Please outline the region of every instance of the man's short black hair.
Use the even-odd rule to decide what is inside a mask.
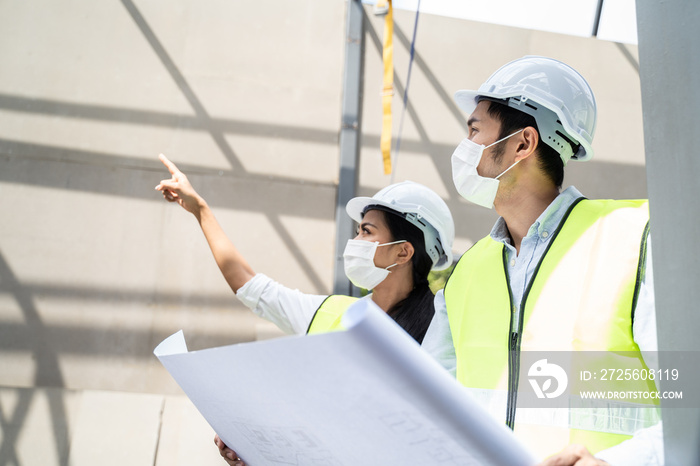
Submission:
[[[488,109],[488,114],[492,117],[498,120],[501,124],[501,130],[498,139],[501,139],[529,126],[535,128],[539,132],[535,118],[528,114],[508,106],[506,102],[497,100],[480,97],[478,101],[485,100],[490,102]],[[564,175],[564,165],[560,155],[556,150],[544,142],[541,137],[536,151],[540,165],[542,169],[558,189],[562,187]]]

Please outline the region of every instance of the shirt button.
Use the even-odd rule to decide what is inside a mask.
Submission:
[[[516,262],[515,259],[512,259],[510,262],[511,267],[514,267]]]
[[[545,231],[541,234],[542,238],[547,238],[549,234],[547,231]]]

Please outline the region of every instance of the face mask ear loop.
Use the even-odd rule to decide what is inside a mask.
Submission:
[[[378,245],[379,246],[389,245],[403,243],[408,241],[406,240],[400,240],[392,242]],[[399,264],[396,263],[394,264],[389,266],[385,268],[390,274],[391,272],[389,269]]]
[[[523,128],[519,130],[497,141],[487,146],[484,147],[487,148],[488,148],[497,144],[519,133],[523,131],[526,128]]]
[[[490,147],[499,143],[523,131],[525,129],[523,128],[487,146],[488,147]],[[495,178],[497,180],[516,165],[521,160],[518,160]]]
[[[400,240],[396,241],[387,243],[379,244],[378,243],[378,247],[382,246],[389,245],[397,244],[407,242],[407,240]]]
[[[519,160],[514,163],[504,171],[502,173],[495,177],[496,181],[497,180],[507,172],[520,162],[523,159]]]

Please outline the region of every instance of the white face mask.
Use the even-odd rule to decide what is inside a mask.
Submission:
[[[396,265],[394,264],[386,268],[375,267],[374,258],[377,247],[407,242],[404,240],[381,244],[368,241],[350,239],[347,243],[343,254],[344,260],[344,267],[346,275],[355,286],[369,290],[373,289],[387,277],[390,272],[388,269]]]
[[[461,196],[474,203],[487,208],[493,208],[493,203],[496,196],[499,184],[499,178],[518,163],[520,161],[513,163],[510,167],[494,178],[486,178],[478,174],[477,168],[481,159],[485,149],[501,142],[522,131],[522,129],[487,146],[475,143],[467,138],[464,139],[455,150],[451,157],[453,180],[456,188]]]

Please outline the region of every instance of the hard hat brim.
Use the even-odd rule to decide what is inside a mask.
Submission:
[[[477,103],[477,98],[480,94],[476,91],[468,90],[458,90],[454,95],[454,99],[460,109],[469,115],[476,109]]]
[[[370,205],[380,205],[396,211],[396,207],[386,202],[369,197],[354,197],[346,205],[346,211],[351,218],[358,223],[361,223],[362,219],[362,215],[366,207]]]

